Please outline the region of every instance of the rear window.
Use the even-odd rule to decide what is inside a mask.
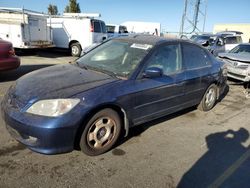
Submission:
[[[101,26],[99,22],[97,21],[93,21],[94,25],[93,23],[94,28],[94,32],[101,33]]]
[[[106,33],[107,31],[105,23],[103,21],[95,20],[91,20],[91,24],[93,28],[93,32],[98,33]]]
[[[209,66],[211,64],[207,53],[201,48],[197,46],[189,44],[183,44],[183,58],[187,69],[192,69],[204,67]]]
[[[104,22],[99,22],[101,23],[102,33],[106,33],[107,31],[107,30],[106,26]]]
[[[231,37],[226,37],[225,39],[225,43],[228,44],[237,44],[242,42],[242,40],[240,36],[233,36]]]

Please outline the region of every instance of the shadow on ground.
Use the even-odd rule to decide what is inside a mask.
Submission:
[[[241,128],[237,131],[229,130],[224,132],[220,132],[208,135],[206,138],[206,142],[208,150],[183,176],[177,187],[180,188],[184,188],[217,187],[223,187],[227,188],[229,187],[248,188],[250,184],[250,147],[245,147],[241,144],[249,139],[249,133],[245,128]]]
[[[10,71],[5,72],[1,72],[0,75],[0,82],[13,81],[17,80],[17,79],[26,74],[33,71],[50,66],[52,66],[52,64],[49,64],[45,65],[21,65],[18,69]]]
[[[56,48],[50,48],[46,49],[28,49],[16,50],[16,55],[22,57],[28,56],[32,56],[48,58],[54,58],[65,57],[70,56],[70,54],[68,50]]]

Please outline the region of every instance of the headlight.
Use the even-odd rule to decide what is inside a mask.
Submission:
[[[48,100],[41,100],[35,103],[30,107],[28,109],[26,112],[29,113],[43,116],[56,117],[64,114],[68,112],[76,106],[80,101],[80,99],[52,99]]]

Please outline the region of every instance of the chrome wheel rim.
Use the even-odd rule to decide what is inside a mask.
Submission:
[[[113,141],[114,137],[116,134],[117,127],[115,121],[109,117],[100,117],[102,118],[98,118],[94,123],[92,123],[88,131],[87,137],[87,141],[89,146],[94,149],[101,149],[106,146],[110,144]]]
[[[76,55],[77,54],[79,53],[79,50],[77,46],[72,46],[72,54]]]
[[[213,88],[209,89],[209,90],[206,95],[205,102],[205,103],[207,107],[212,107],[210,106],[214,105],[215,100],[216,96],[216,92],[214,88]]]

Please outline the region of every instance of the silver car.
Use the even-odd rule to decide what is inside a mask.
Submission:
[[[225,62],[227,66],[228,76],[228,77],[236,79],[241,81],[248,82],[250,81],[250,43],[246,43],[248,44],[241,44],[237,46],[227,53],[219,53],[219,58]]]

